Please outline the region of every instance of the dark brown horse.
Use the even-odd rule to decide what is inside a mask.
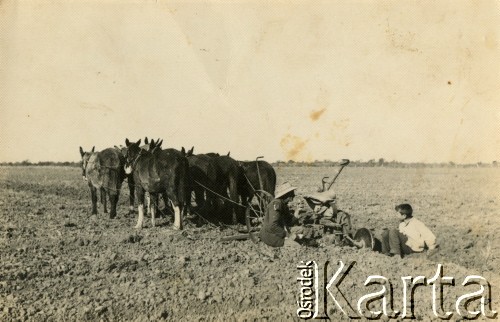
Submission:
[[[238,191],[241,197],[242,204],[246,207],[255,194],[259,193],[265,197],[266,193],[261,193],[261,191],[265,191],[272,196],[274,196],[276,184],[276,173],[272,165],[265,161],[261,160],[257,160],[255,161],[240,161],[239,163],[242,169],[238,182]]]
[[[132,174],[126,174],[127,181],[129,189],[129,214],[132,214],[134,212],[135,194],[135,187],[134,178]],[[145,139],[145,144],[140,147],[147,151],[149,151],[154,149],[160,147],[163,141],[158,139],[156,142],[153,140],[149,141],[147,137]],[[114,145],[115,149],[119,150],[125,159],[127,157],[127,147],[121,145],[119,146]],[[150,213],[149,208],[148,204],[148,212]]]
[[[92,214],[97,214],[97,188],[101,193],[101,201],[104,206],[104,212],[107,213],[106,200],[106,195],[108,196],[111,204],[110,218],[116,218],[116,208],[118,201],[122,183],[126,176],[123,168],[125,159],[120,152],[113,148],[109,148],[99,152],[94,152],[94,148],[89,152],[84,152],[80,146],[80,152],[82,159],[82,174],[84,178],[88,183],[91,192],[92,210]]]
[[[135,193],[135,186],[134,179],[132,174],[126,174],[126,177],[129,190],[129,214],[133,214],[134,213]],[[125,159],[126,159],[127,153],[127,148],[123,146],[116,146],[115,144],[114,148],[118,150],[123,157]]]
[[[222,203],[221,196],[227,196],[227,193],[222,189],[220,174],[213,158],[205,154],[193,155],[194,146],[187,154],[189,163],[191,182],[190,189],[195,193],[195,201],[199,210],[205,213],[208,213],[220,210]]]
[[[225,193],[224,196],[229,196],[229,200],[224,200],[224,203],[227,205],[226,210],[232,214],[232,220],[233,224],[238,224],[238,214],[244,214],[244,208],[239,205],[238,182],[242,169],[237,161],[230,157],[229,154],[221,156],[217,153],[207,153],[206,155],[210,156],[214,160],[218,173],[218,178],[219,189]]]
[[[141,139],[135,143],[130,142],[126,138],[127,156],[125,171],[133,174],[136,187],[136,194],[138,202],[138,211],[139,215],[137,224],[134,228],[142,228],[144,219],[144,205],[145,193],[149,192],[152,203],[157,205],[158,201],[158,195],[162,194],[164,201],[170,200],[175,214],[174,225],[174,229],[182,229],[182,213],[186,204],[186,199],[188,195],[189,166],[184,148],[180,151],[173,149],[157,150],[154,154],[140,148]],[[155,211],[156,207],[152,207],[151,212],[151,216],[152,226],[155,226]]]

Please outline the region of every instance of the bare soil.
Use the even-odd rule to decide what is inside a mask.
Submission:
[[[438,263],[443,265],[445,275],[454,277],[456,286],[445,288],[445,309],[455,312],[452,321],[461,318],[455,310],[455,302],[460,295],[476,291],[478,286],[461,286],[466,275],[482,275],[492,285],[493,309],[499,309],[500,241],[497,232],[500,225],[499,169],[416,169],[346,168],[334,186],[339,199],[339,207],[352,215],[354,228],[364,227],[377,230],[398,225],[393,206],[407,201],[414,206],[414,214],[434,231],[440,242],[440,252],[430,258],[421,253],[403,259],[385,256],[369,250],[335,246],[327,236],[322,239],[319,247],[303,247],[273,250],[249,240],[221,242],[221,237],[238,234],[236,227],[197,226],[187,221],[185,231],[172,231],[170,217],[158,219],[159,226],[135,230],[135,216],[127,216],[128,193],[124,184],[116,219],[111,220],[107,214],[91,215],[89,193],[78,168],[25,168],[1,167],[0,175],[0,321],[150,321],[163,319],[176,321],[247,320],[297,320],[297,302],[299,289],[297,265],[302,261],[315,260],[321,267],[330,260],[329,278],[337,270],[339,261],[356,264],[339,287],[355,309],[358,298],[380,288],[363,285],[369,275],[383,275],[394,285],[395,309],[402,309],[402,276],[435,276]],[[331,174],[329,168],[277,168],[278,182],[288,181],[299,186],[298,194],[315,191],[323,176]],[[432,312],[432,286],[417,288],[415,295],[415,316],[417,320],[437,319]],[[330,302],[327,311],[332,320],[349,320]],[[478,307],[477,301],[468,308]]]

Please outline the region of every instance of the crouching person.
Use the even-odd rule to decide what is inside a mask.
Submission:
[[[413,210],[410,204],[400,204],[395,207],[395,210],[399,213],[400,219],[399,229],[390,229],[385,231],[382,235],[382,252],[389,256],[397,255],[401,257],[414,253],[420,253],[427,249],[427,255],[430,256],[436,251],[437,245],[435,236],[427,226],[419,220],[413,217]]]
[[[289,233],[288,225],[289,227],[294,216],[288,206],[288,204],[295,196],[296,187],[291,186],[288,182],[286,182],[276,188],[275,197],[268,205],[266,209],[262,227],[260,231],[260,240],[270,247],[295,246],[300,246],[295,240],[298,237],[294,234]],[[297,213],[299,210],[297,207]]]

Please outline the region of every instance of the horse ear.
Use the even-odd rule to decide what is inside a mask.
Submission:
[[[141,139],[140,139],[136,142],[136,143],[139,147],[141,143]]]
[[[129,142],[128,138],[126,138],[125,143],[126,143],[126,147],[128,147],[130,144],[130,140]]]
[[[163,139],[156,145],[159,147],[161,147],[162,143],[163,143]]]
[[[92,152],[96,151],[95,150],[95,146],[94,145],[91,151]]]
[[[227,154],[228,158],[230,155],[230,150]]]
[[[146,136],[144,142],[146,144],[150,144],[148,143],[148,139]]]
[[[182,146],[181,151],[182,156],[185,156],[186,154],[186,152],[184,146],[183,148]]]
[[[81,146],[79,148],[80,153],[82,157],[84,156],[84,152]]]

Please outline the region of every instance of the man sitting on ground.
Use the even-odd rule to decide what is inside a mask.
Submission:
[[[430,229],[423,223],[419,220],[413,217],[413,210],[410,204],[400,204],[395,207],[395,210],[399,213],[400,219],[399,229],[390,229],[385,231],[382,235],[382,252],[389,256],[397,255],[401,257],[413,253],[420,253],[427,249],[427,255],[430,256],[435,253],[437,247],[436,238]]]

